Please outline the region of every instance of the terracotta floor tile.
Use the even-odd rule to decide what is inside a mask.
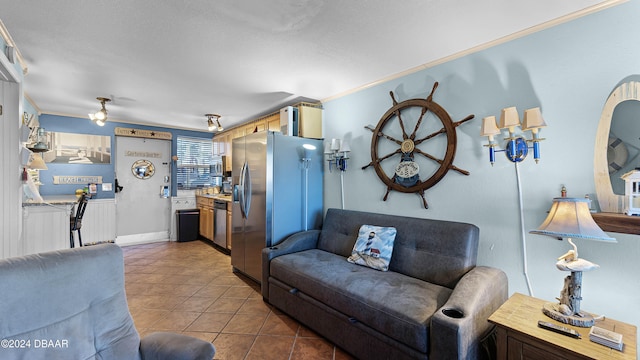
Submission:
[[[334,355],[334,346],[326,340],[319,338],[297,338],[291,355],[290,360],[332,360]]]
[[[216,349],[215,359],[233,360],[238,359],[319,359],[352,360],[351,356],[325,340],[317,334],[263,301],[259,284],[239,273],[234,273],[230,263],[230,257],[200,240],[185,243],[165,242],[123,247],[125,262],[125,283],[128,303],[136,328],[142,337],[157,331],[167,331],[181,333],[208,341],[212,341]]]
[[[260,335],[273,335],[290,336],[294,336],[298,333],[299,323],[289,317],[285,315],[276,315],[271,312],[268,317],[260,331]]]
[[[216,313],[203,313],[184,331],[193,331],[216,332],[220,332],[227,324],[232,317],[232,314]]]
[[[182,303],[177,306],[177,309],[184,311],[192,311],[203,312],[212,305],[216,301],[208,297],[191,296]]]
[[[250,334],[257,335],[264,323],[267,315],[235,314],[231,319],[222,331],[224,333],[231,333]]]
[[[213,342],[216,349],[216,353],[214,359],[229,360],[240,360],[244,359],[254,342],[256,337],[252,335],[232,334],[219,334]]]
[[[231,286],[222,296],[222,297],[227,298],[236,298],[247,299],[252,292],[254,291],[251,287],[247,286]]]
[[[270,314],[271,308],[268,304],[264,302],[262,298],[248,298],[242,305],[238,310],[238,314],[265,314],[263,315]]]
[[[258,336],[245,359],[250,360],[288,360],[292,351],[295,338],[293,337],[277,336]]]
[[[196,320],[202,313],[199,312],[173,311],[166,315],[162,317],[152,324],[149,328],[160,331],[169,331],[180,332],[184,330]]]
[[[245,300],[233,298],[219,298],[212,304],[206,310],[206,312],[213,312],[230,313],[235,314],[242,305],[244,304]]]

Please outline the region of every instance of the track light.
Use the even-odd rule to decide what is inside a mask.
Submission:
[[[101,109],[95,113],[89,113],[89,118],[93,121],[98,125],[103,127],[107,119],[107,111],[105,107],[105,103],[111,101],[109,98],[99,97],[97,97],[97,100],[100,101],[101,105]]]
[[[206,118],[207,116],[208,131],[222,131],[223,129],[219,121],[220,115],[216,114],[205,114]]]

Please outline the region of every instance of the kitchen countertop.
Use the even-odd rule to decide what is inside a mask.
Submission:
[[[197,194],[196,197],[200,196],[201,197],[210,198],[223,201],[232,202],[233,201],[232,196],[233,195],[227,194]]]
[[[78,200],[75,195],[54,195],[48,196],[43,197],[44,202],[33,202],[23,201],[22,207],[29,206],[37,206],[60,205],[72,205],[76,204]]]

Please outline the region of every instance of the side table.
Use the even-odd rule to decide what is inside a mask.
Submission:
[[[487,320],[496,325],[497,345],[497,360],[516,359],[588,359],[637,360],[637,330],[636,326],[607,318],[603,320],[596,321],[596,326],[623,334],[624,348],[621,352],[596,343],[589,340],[589,328],[577,327],[561,323],[550,318],[543,314],[541,309],[546,301],[521,294],[516,292],[495,312]],[[569,328],[573,328],[581,334],[580,340],[537,327],[538,320],[550,322]]]

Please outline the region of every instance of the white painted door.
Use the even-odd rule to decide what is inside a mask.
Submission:
[[[116,209],[117,233],[116,242],[121,245],[137,243],[168,240],[170,223],[170,198],[162,197],[162,188],[170,185],[170,175],[171,142],[166,140],[148,139],[116,136],[116,176],[119,185],[123,187],[116,195]],[[132,167],[138,160],[147,160],[152,164],[154,171],[152,175],[144,179],[135,176]],[[143,176],[143,172],[138,172],[138,176]]]

